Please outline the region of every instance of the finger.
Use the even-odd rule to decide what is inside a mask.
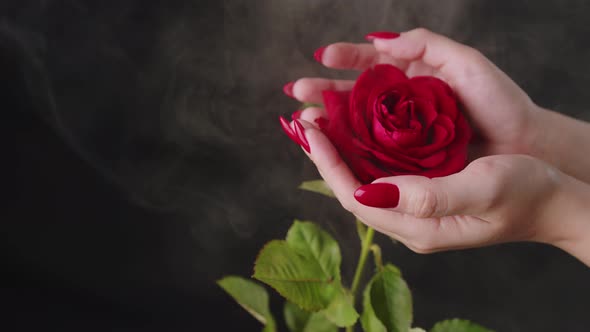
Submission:
[[[355,177],[335,148],[324,134],[307,121],[299,120],[305,128],[304,133],[311,149],[308,155],[316,165],[321,175],[345,209],[353,213],[366,224],[387,235],[399,240],[415,251],[424,253],[457,248],[471,247],[484,244],[491,243],[495,240],[490,234],[491,225],[485,221],[468,215],[480,213],[493,202],[496,193],[493,178],[483,179],[481,175],[468,168],[461,172],[447,177],[431,179],[415,176],[401,176],[379,179],[371,185],[387,183],[394,184],[398,187],[398,205],[394,209],[375,208],[361,204],[354,197],[354,193],[361,184]]]
[[[361,185],[347,165],[341,158],[338,152],[327,137],[317,128],[307,121],[299,120],[305,129],[305,135],[310,145],[311,151],[308,155],[315,165],[327,184],[332,190],[343,206],[349,210],[348,206],[357,205],[353,196],[354,191]]]
[[[413,234],[419,234],[436,226],[431,218],[418,220],[410,216],[384,209],[377,209],[360,204],[354,197],[354,193],[361,185],[347,165],[341,158],[337,150],[322,132],[306,121],[299,120],[305,128],[305,136],[311,148],[308,155],[317,167],[320,174],[332,190],[343,207],[354,214],[367,225],[376,229],[389,236],[396,238],[403,242],[407,242],[407,238]]]
[[[476,216],[487,215],[489,207],[496,201],[497,192],[496,183],[488,173],[489,179],[480,179],[482,175],[467,169],[462,172],[445,177],[431,179],[417,176],[400,176],[378,179],[373,184],[362,187],[358,190],[372,190],[371,185],[395,185],[398,189],[392,192],[394,196],[398,192],[397,206],[387,209],[393,213],[398,213],[395,229],[379,220],[375,220],[375,226],[382,228],[388,226],[403,238],[403,242],[415,251],[423,253],[445,250],[480,246],[492,243],[498,240],[492,237],[494,225]],[[374,194],[387,195],[388,190],[378,189]]]
[[[367,195],[375,195],[381,192],[387,192],[387,185],[379,188],[379,184],[387,184],[396,186],[399,197],[396,206],[391,206],[391,211],[409,214],[418,218],[437,218],[446,216],[480,214],[485,213],[488,205],[494,201],[497,194],[497,185],[493,179],[493,174],[482,176],[481,172],[474,172],[469,167],[462,171],[445,177],[429,179],[425,177],[417,176],[398,176],[378,179],[372,184],[363,187]]]
[[[394,59],[386,53],[378,52],[372,44],[362,43],[364,44],[340,43],[335,43],[327,46],[319,51],[319,56],[318,61],[329,68],[340,69],[364,70],[378,63],[389,63],[401,68],[404,70],[407,65],[407,62]]]
[[[302,78],[293,83],[293,97],[301,102],[316,103],[320,104],[323,103],[322,91],[326,90],[341,91],[349,91],[353,88],[355,81],[349,80],[336,80],[320,78]]]
[[[300,112],[299,117],[299,119],[303,120],[317,128],[319,128],[319,126],[317,122],[316,123],[316,119],[321,118],[328,119],[326,112],[323,108],[317,107],[308,107]]]
[[[418,28],[401,34],[398,38],[391,39],[375,38],[373,43],[377,51],[382,52],[389,55],[395,59],[412,62],[420,60],[437,70],[449,80],[453,80],[455,75],[459,74],[463,75],[465,71],[470,69],[469,66],[474,63],[480,64],[485,57],[472,48],[454,41],[441,35],[434,33],[422,28]]]

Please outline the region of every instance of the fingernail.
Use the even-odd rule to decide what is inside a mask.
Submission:
[[[365,38],[367,41],[371,42],[375,39],[393,39],[397,38],[401,35],[400,34],[395,32],[390,32],[383,31],[379,32],[373,32],[366,35]]]
[[[324,52],[327,47],[328,46],[324,46],[319,48],[314,52],[313,56],[316,61],[320,63],[322,63],[322,57]]]
[[[300,124],[299,120],[294,120],[295,126],[295,131],[299,139],[300,143],[300,145],[304,148],[307,153],[311,153],[310,150],[310,146],[306,137],[305,136],[305,130],[301,123]]]
[[[393,208],[398,206],[400,194],[399,189],[396,185],[385,183],[375,183],[361,186],[355,191],[354,196],[357,201],[362,204],[367,206],[379,208]]]
[[[280,116],[279,118],[282,128],[289,138],[293,141],[299,145],[301,145],[298,136],[291,127],[289,123],[284,117]]]
[[[292,120],[296,120],[299,119],[303,110],[298,110],[294,112],[291,116]]]
[[[288,83],[284,85],[283,90],[284,93],[288,96],[293,98],[294,97],[293,93],[293,89],[295,82],[288,82]]]

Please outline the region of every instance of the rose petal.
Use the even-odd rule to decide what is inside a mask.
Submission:
[[[395,169],[413,171],[418,171],[422,168],[417,164],[416,159],[409,157],[393,149],[384,151],[377,149],[364,149],[372,154],[375,160],[378,160],[380,164],[384,167],[388,169]],[[362,142],[356,141],[357,147],[363,147]]]
[[[456,173],[460,171],[465,167],[467,159],[467,149],[464,150],[447,157],[442,163],[433,168],[428,169],[419,174],[430,178],[437,177],[445,176]]]
[[[415,120],[410,120],[410,124],[409,128],[396,128],[395,120],[396,116],[394,115],[387,117],[379,113],[378,116],[373,117],[372,134],[372,138],[384,148],[398,150],[400,147],[403,148],[411,146],[418,146],[424,144],[424,136],[422,133],[422,124]]]
[[[439,114],[444,114],[454,121],[458,113],[459,114],[456,96],[448,84],[438,78],[426,76],[416,76],[411,79],[409,85],[412,89],[412,92],[421,97],[430,100],[434,104],[436,109]]]
[[[454,124],[452,128],[447,128],[441,124],[435,123],[431,128],[429,133],[431,136],[431,143],[423,146],[410,148],[406,149],[405,151],[407,155],[417,158],[424,158],[448,146],[453,141],[455,137],[454,130]]]
[[[433,103],[427,100],[415,98],[411,100],[414,104],[412,118],[417,120],[421,123],[424,130],[428,130],[434,122],[438,116],[438,113]]]
[[[449,152],[453,154],[457,151],[467,151],[469,143],[473,135],[472,130],[464,116],[460,115],[457,119],[455,126],[455,138],[448,148]]]
[[[329,119],[346,116],[348,115],[348,110],[350,103],[351,91],[336,91],[326,90],[322,92],[324,107],[327,113]]]
[[[373,181],[378,178],[385,177],[390,175],[390,173],[384,169],[378,166],[378,161],[374,160],[373,156],[366,158],[356,156],[347,160],[347,163],[350,167],[353,172],[359,180],[363,183],[369,183]]]
[[[421,159],[418,160],[418,163],[421,167],[426,168],[434,168],[438,166],[443,162],[444,162],[447,156],[447,150],[443,149],[425,158]]]
[[[371,102],[375,100],[378,96],[394,87],[398,82],[407,82],[408,78],[401,70],[391,65],[377,65],[362,73],[358,78],[352,91],[349,113],[350,125],[358,136],[368,138],[370,134],[369,128],[372,124],[373,113],[375,105]]]
[[[405,148],[422,145],[424,142],[422,134],[420,128],[416,129],[396,130],[391,134],[391,140],[397,144],[400,148]]]
[[[341,93],[332,91],[324,93],[324,101],[329,119],[316,119],[318,124],[338,150],[344,160],[363,183],[368,183],[379,177],[407,174],[423,175],[429,177],[444,176],[461,170],[465,165],[467,154],[467,146],[472,134],[469,124],[460,112],[460,105],[452,89],[442,80],[432,77],[415,77],[409,80],[402,71],[390,65],[377,65],[361,74],[351,92]]]

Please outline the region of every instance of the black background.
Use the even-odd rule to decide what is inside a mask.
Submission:
[[[340,40],[360,42],[365,33],[381,30],[404,31],[421,25],[480,49],[520,84],[541,105],[588,120],[590,75],[588,35],[590,4],[585,1],[438,1],[238,0],[98,1],[16,0],[0,2],[0,70],[4,176],[2,184],[6,204],[0,224],[2,271],[0,323],[5,331],[258,331],[261,326],[215,286],[214,281],[226,274],[250,275],[255,254],[266,241],[283,236],[294,217],[318,221],[340,240],[345,261],[344,276],[350,280],[358,248],[352,219],[333,201],[294,189],[300,181],[319,176],[304,156],[281,132],[276,117],[296,110],[298,104],[280,93],[283,83],[301,76],[354,77],[354,73],[336,73],[321,67],[310,56],[317,47]],[[590,269],[554,247],[532,244],[511,244],[467,251],[419,255],[380,236],[386,258],[400,266],[414,294],[415,325],[427,328],[440,319],[455,317],[469,318],[498,331],[587,331],[590,324]],[[280,316],[280,299],[273,297],[273,311]]]

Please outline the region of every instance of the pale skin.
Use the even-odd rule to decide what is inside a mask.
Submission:
[[[300,119],[311,148],[309,156],[342,205],[369,226],[403,243],[416,252],[423,253],[483,246],[505,242],[530,241],[550,244],[565,250],[590,267],[590,153],[581,152],[590,145],[590,124],[539,107],[503,72],[476,50],[424,29],[416,29],[403,33],[397,39],[375,39],[372,44],[334,43],[325,49],[320,63],[330,68],[363,70],[377,63],[391,63],[405,71],[408,76],[432,75],[443,79],[456,91],[470,121],[482,140],[473,150],[470,163],[463,171],[449,176],[431,179],[415,176],[400,176],[381,178],[375,181],[398,185],[400,193],[399,206],[390,209],[369,207],[355,200],[354,193],[362,184],[356,179],[326,136],[317,128],[313,120],[319,116],[327,117],[322,108],[309,108],[303,111]],[[321,91],[327,89],[350,90],[355,82],[320,78],[300,78],[293,87],[294,97],[303,102],[322,103]]]

